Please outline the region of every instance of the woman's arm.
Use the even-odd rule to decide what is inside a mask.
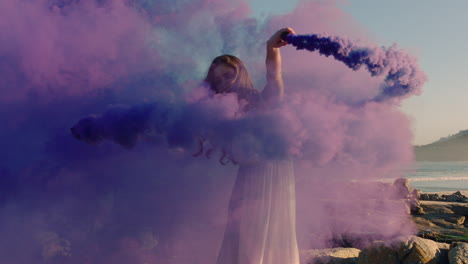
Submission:
[[[266,69],[266,76],[267,82],[265,87],[262,92],[262,96],[264,100],[269,101],[273,99],[281,99],[284,94],[284,86],[282,77],[281,66],[281,59],[280,48],[288,44],[285,41],[281,39],[281,35],[285,32],[294,34],[295,32],[290,28],[283,28],[275,33],[267,42]]]

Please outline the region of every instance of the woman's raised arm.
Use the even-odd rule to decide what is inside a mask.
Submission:
[[[262,96],[266,101],[270,101],[273,99],[281,99],[284,94],[284,86],[282,77],[281,64],[281,59],[280,48],[288,44],[281,38],[282,34],[286,32],[294,34],[294,30],[290,28],[283,28],[278,31],[268,40],[266,50],[267,48],[266,63],[266,76],[267,82],[265,87],[262,92]]]

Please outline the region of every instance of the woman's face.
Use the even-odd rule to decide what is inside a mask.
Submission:
[[[228,91],[231,87],[232,83],[236,77],[236,73],[234,68],[228,65],[222,63],[217,65],[213,68],[213,85],[212,83],[214,90],[218,93],[223,93]]]

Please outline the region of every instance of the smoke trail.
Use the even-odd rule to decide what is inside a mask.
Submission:
[[[224,155],[228,155],[232,161],[247,161],[251,162],[258,159],[283,159],[292,154],[292,147],[288,141],[290,137],[282,127],[288,120],[278,115],[280,108],[267,112],[260,111],[247,115],[243,112],[235,94],[218,95],[214,97],[206,93],[207,97],[198,98],[198,101],[182,103],[157,102],[129,107],[130,106],[113,106],[101,115],[92,115],[82,119],[75,125],[71,129],[73,136],[88,143],[98,143],[104,140],[109,140],[128,148],[134,147],[137,142],[143,138],[151,138],[162,146],[194,153],[195,156],[202,155],[210,156],[216,152],[220,152],[222,162]]]
[[[354,160],[385,170],[410,157],[409,149],[404,148],[405,142],[398,142],[398,138],[384,136],[386,130],[391,130],[393,124],[405,122],[399,118],[395,118],[389,109],[383,104],[374,102],[358,107],[353,104],[338,104],[327,97],[310,91],[301,90],[300,94],[292,94],[285,97],[284,103],[247,113],[243,113],[235,93],[212,96],[207,88],[203,87],[204,96],[197,95],[197,101],[173,103],[161,101],[135,106],[113,106],[101,115],[92,115],[82,119],[70,129],[75,138],[91,143],[98,143],[104,140],[110,140],[123,146],[131,148],[139,141],[151,139],[162,147],[182,150],[187,153],[211,155],[217,151],[221,158],[227,155],[234,161],[250,162],[260,159],[283,159],[287,157],[293,157],[316,164],[336,164],[336,160],[345,160],[352,156]],[[377,116],[386,116],[386,123],[375,126]],[[369,131],[379,132],[374,135]],[[382,144],[389,147],[381,148]],[[368,177],[364,174],[358,177]]]
[[[380,93],[372,100],[379,101],[385,101],[394,98],[405,98],[413,94],[419,94],[426,79],[425,74],[419,69],[415,59],[394,46],[387,48],[365,47],[361,47],[349,39],[337,36],[315,35],[298,35],[290,34],[284,37],[286,41],[294,46],[299,50],[304,49],[311,51],[318,51],[321,55],[334,57],[336,60],[340,61],[353,70],[358,70],[361,66],[365,65],[366,69],[370,72],[372,76],[385,76],[385,82]]]

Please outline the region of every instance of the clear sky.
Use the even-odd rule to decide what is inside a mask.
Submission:
[[[424,87],[423,94],[407,99],[402,106],[402,110],[410,116],[413,121],[414,144],[427,144],[449,135],[468,128],[468,17],[466,13],[468,9],[468,0],[451,0],[447,1],[435,0],[349,0],[337,2],[349,14],[379,42],[378,44],[387,46],[396,43],[402,48],[417,56],[420,66],[428,76],[429,80]],[[290,11],[298,1],[258,0],[253,0],[252,6],[256,14],[269,13],[278,13]]]

